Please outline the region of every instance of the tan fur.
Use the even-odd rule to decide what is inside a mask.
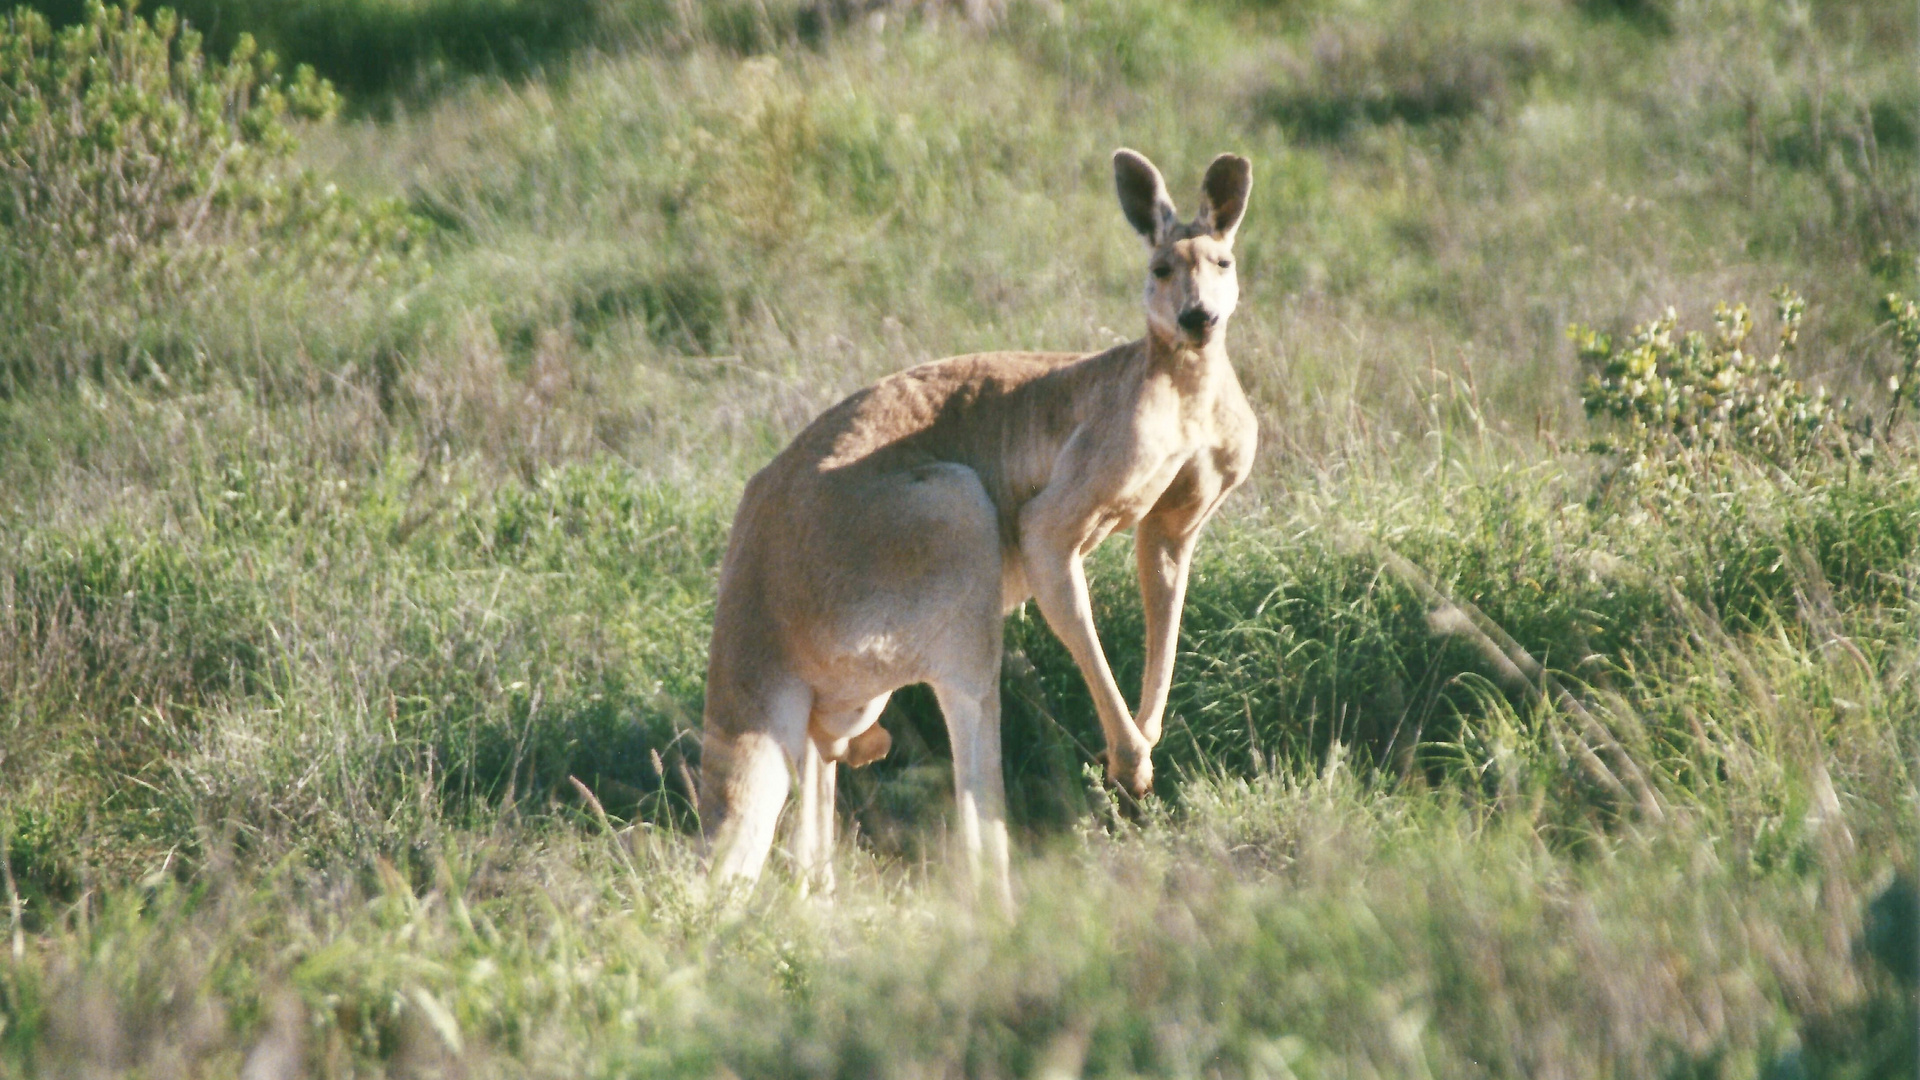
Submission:
[[[990,879],[1002,904],[1010,904],[998,725],[1002,618],[1031,594],[1089,683],[1106,738],[1109,777],[1138,796],[1151,785],[1150,749],[1160,736],[1190,559],[1200,528],[1252,466],[1257,426],[1224,351],[1224,326],[1237,298],[1230,248],[1251,181],[1245,159],[1222,154],[1208,170],[1199,217],[1180,224],[1157,170],[1139,154],[1122,149],[1113,159],[1122,208],[1152,248],[1145,296],[1148,336],[1095,355],[1002,352],[937,360],[892,375],[826,411],[746,485],[720,577],[704,722],[701,813],[717,878],[758,876],[794,769],[803,782],[794,856],[816,883],[829,885],[835,763],[863,764],[886,753],[887,738],[876,719],[893,689],[920,681],[932,684],[952,737],[962,839],[977,883]],[[1094,630],[1082,559],[1110,533],[1133,527],[1147,628],[1146,665],[1137,722],[1122,698]]]

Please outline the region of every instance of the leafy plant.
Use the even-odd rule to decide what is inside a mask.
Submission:
[[[1697,331],[1678,332],[1676,313],[1670,308],[1659,320],[1637,327],[1623,343],[1608,334],[1577,325],[1569,330],[1581,360],[1598,369],[1587,378],[1582,397],[1587,415],[1615,420],[1615,430],[1594,444],[1595,451],[1620,455],[1630,472],[1645,474],[1708,461],[1722,454],[1741,454],[1784,465],[1840,430],[1835,407],[1824,388],[1809,393],[1792,374],[1788,356],[1795,347],[1806,302],[1785,287],[1776,294],[1778,327],[1776,346],[1769,357],[1748,345],[1754,327],[1747,305],[1716,305],[1711,336]]]
[[[94,2],[84,22],[53,32],[41,14],[20,7],[0,23],[0,316],[12,330],[0,347],[0,393],[39,379],[62,382],[111,370],[159,376],[194,349],[167,331],[176,313],[247,279],[282,286],[307,277],[323,279],[334,289],[412,268],[417,224],[395,204],[360,205],[291,164],[295,120],[330,118],[341,102],[330,85],[303,66],[287,81],[275,74],[276,60],[243,35],[225,63],[205,59],[200,36],[163,8],[152,19]]]
[[[1920,304],[1890,292],[1882,300],[1882,311],[1894,334],[1901,363],[1901,373],[1889,379],[1889,388],[1894,396],[1884,426],[1889,429],[1899,420],[1907,405],[1920,395]]]

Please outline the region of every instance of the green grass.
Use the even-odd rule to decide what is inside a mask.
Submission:
[[[1731,3],[1018,3],[984,27],[946,6],[432,3],[186,6],[220,44],[244,28],[342,82],[350,120],[299,127],[298,165],[357,200],[399,200],[430,273],[346,279],[294,258],[266,285],[228,275],[181,281],[150,325],[109,325],[68,347],[78,376],[10,387],[0,403],[0,1075],[278,1075],[276,1053],[318,1075],[1913,1076],[1920,483],[1911,428],[1873,432],[1874,459],[1821,453],[1781,469],[1732,456],[1657,498],[1616,481],[1589,445],[1569,322],[1618,332],[1675,304],[1685,325],[1789,283],[1810,298],[1798,370],[1880,416],[1902,359],[1875,312],[1882,293],[1916,288],[1914,20],[1903,4],[1788,12]],[[946,736],[929,693],[903,690],[886,716],[895,752],[843,780],[837,898],[798,900],[781,854],[756,894],[729,902],[702,893],[690,813],[714,575],[740,485],[817,411],[879,375],[936,355],[1000,347],[1094,349],[1139,334],[1140,251],[1113,203],[1107,155],[1120,144],[1150,153],[1188,206],[1203,162],[1230,148],[1256,163],[1231,352],[1263,425],[1259,469],[1201,542],[1152,799],[1136,821],[1097,782],[1098,722],[1073,664],[1031,610],[1009,620],[1003,697],[1020,912],[1008,922],[974,911],[949,869]],[[1126,538],[1091,560],[1100,633],[1123,685],[1138,684],[1142,631]],[[1475,609],[1545,667],[1576,705],[1515,682],[1437,596]]]

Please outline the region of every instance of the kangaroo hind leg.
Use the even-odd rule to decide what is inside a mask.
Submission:
[[[933,686],[950,734],[955,772],[955,792],[961,837],[974,890],[990,889],[1003,912],[1012,913],[1013,903],[1010,881],[1009,846],[1001,755],[1000,710],[997,655],[991,669],[979,678],[936,682]]]
[[[804,765],[804,755],[812,749],[805,730],[811,707],[811,691],[794,681],[771,693],[754,695],[747,701],[758,716],[730,717],[735,723],[717,723],[710,707],[702,744],[701,829],[710,843],[710,875],[714,881],[757,880],[774,841],[777,824],[789,791],[791,768]]]
[[[823,895],[830,895],[833,889],[832,857],[835,837],[835,815],[837,762],[825,757],[818,742],[810,738],[805,745],[800,770],[800,806],[792,837],[792,848],[802,895],[817,891]]]
[[[838,764],[843,760],[851,767],[860,767],[885,755],[891,740],[876,720],[891,696],[883,693],[861,705],[845,709],[821,708],[818,699],[808,726],[809,741],[801,765],[801,813],[794,832],[794,854],[805,888],[814,888],[823,894],[830,894],[834,885],[832,861],[836,835],[836,796]]]
[[[932,541],[923,593],[916,600],[912,618],[917,636],[923,641],[922,662],[925,680],[933,687],[949,732],[953,755],[958,823],[974,890],[991,890],[1003,912],[1012,912],[1004,784],[1002,775],[999,683],[1003,630],[1002,602],[1007,579],[996,511],[977,475],[970,469],[949,466],[945,471],[924,470],[929,482],[923,484],[939,527],[926,530]]]

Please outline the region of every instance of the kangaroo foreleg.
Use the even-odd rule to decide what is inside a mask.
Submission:
[[[1146,636],[1144,669],[1140,702],[1136,718],[1141,737],[1151,746],[1160,741],[1178,642],[1180,621],[1193,553],[1199,532],[1198,523],[1175,522],[1156,514],[1140,520],[1134,539],[1141,592]]]
[[[1116,683],[1097,636],[1083,562],[1077,543],[1052,541],[1044,530],[1022,530],[1022,566],[1044,619],[1069,652],[1088,684],[1108,747],[1107,762],[1109,778],[1137,796],[1143,796],[1151,786],[1150,744],[1140,733]]]

